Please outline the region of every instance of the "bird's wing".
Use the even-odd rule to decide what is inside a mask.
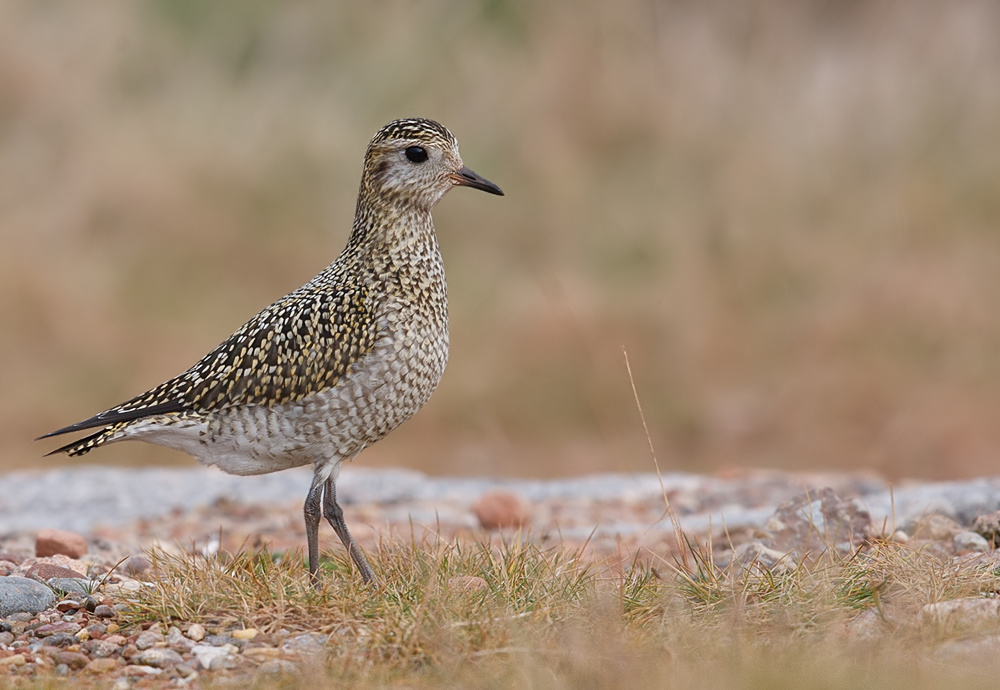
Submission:
[[[98,427],[108,427],[151,416],[175,413],[202,413],[246,405],[274,405],[295,401],[334,386],[354,362],[373,348],[377,337],[374,307],[369,289],[363,286],[314,280],[266,308],[184,373],[128,401],[80,422],[47,434],[43,438]]]

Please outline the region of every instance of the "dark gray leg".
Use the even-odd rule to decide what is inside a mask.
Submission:
[[[304,513],[307,536],[310,582],[315,586],[319,585],[318,573],[319,563],[318,531],[321,515],[321,503],[324,485],[317,475],[313,481],[304,504]]]
[[[353,561],[358,568],[365,583],[369,584],[374,582],[375,576],[360,548],[350,533],[343,517],[343,512],[336,500],[336,493],[335,484],[332,477],[327,479],[324,486],[323,505],[323,514],[334,529],[344,545]]]

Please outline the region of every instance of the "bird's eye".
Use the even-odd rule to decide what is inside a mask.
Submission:
[[[405,151],[406,158],[413,163],[421,163],[427,160],[428,156],[427,152],[424,148],[417,146],[410,146]]]

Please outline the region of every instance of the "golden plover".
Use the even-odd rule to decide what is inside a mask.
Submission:
[[[416,413],[426,403],[444,373],[449,347],[446,280],[431,215],[432,208],[452,186],[466,186],[503,196],[501,189],[463,165],[455,138],[444,126],[427,119],[400,119],[385,125],[370,142],[366,152],[352,235],[340,256],[312,280],[263,310],[186,372],[124,403],[40,438],[94,428],[99,431],[51,452],[78,456],[106,443],[136,439],[187,452],[203,463],[237,475],[252,475],[312,464],[315,474],[304,504],[311,581],[318,583],[318,530],[321,514],[331,523],[366,583],[375,580],[372,570],[348,529],[335,496],[340,467]]]

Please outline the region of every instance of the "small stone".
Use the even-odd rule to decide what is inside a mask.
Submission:
[[[51,623],[44,624],[34,629],[34,633],[36,637],[45,637],[59,633],[74,635],[81,630],[82,626],[76,623],[67,621],[59,621]]]
[[[249,640],[253,640],[258,634],[258,630],[253,628],[236,630],[229,633],[233,638],[246,641]]]
[[[996,546],[1000,541],[1000,510],[996,512],[976,517],[971,528],[990,543]]]
[[[121,627],[118,623],[114,622],[109,622],[106,628],[105,633],[109,635],[112,635],[118,631]]]
[[[890,538],[892,542],[900,544],[905,544],[909,542],[910,538],[906,532],[902,530],[897,530],[893,532]]]
[[[915,538],[939,542],[953,539],[956,534],[964,531],[960,525],[950,518],[940,514],[933,514],[916,522],[907,531]]]
[[[0,561],[10,562],[16,565],[20,565],[25,559],[22,555],[13,552],[7,551],[0,551]]]
[[[990,544],[982,535],[969,531],[957,533],[953,538],[953,542],[957,551],[962,552],[986,552],[990,550]]]
[[[206,630],[202,625],[195,623],[189,626],[186,633],[185,633],[188,638],[196,642],[198,642],[204,639],[206,635]]]
[[[488,582],[480,576],[457,576],[449,579],[448,584],[449,588],[460,591],[471,593],[488,592],[490,589]]]
[[[111,672],[119,668],[120,663],[118,659],[112,658],[95,658],[88,663],[84,668],[84,672],[97,675]]]
[[[160,668],[169,668],[183,662],[183,658],[180,654],[173,650],[165,648],[154,648],[143,650],[130,660],[135,664]]]
[[[86,655],[78,652],[66,651],[58,651],[52,658],[56,664],[64,664],[73,670],[78,670],[87,666],[90,660]]]
[[[191,651],[201,668],[209,670],[216,670],[228,668],[236,662],[234,656],[238,649],[231,645],[226,645],[218,647],[200,644],[193,646]]]
[[[40,612],[52,606],[55,602],[55,594],[44,584],[28,578],[10,576],[0,578],[0,617],[10,618],[19,613],[26,613],[30,615]]]
[[[157,676],[163,673],[163,669],[145,665],[133,665],[131,664],[126,666],[125,673],[128,676]]]
[[[45,582],[53,589],[59,592],[69,595],[89,595],[89,590],[93,590],[93,585],[88,579],[79,577],[52,577]]]
[[[64,566],[51,563],[35,563],[29,567],[25,573],[25,577],[47,583],[50,580],[55,578],[64,579],[73,579],[78,578],[83,574]]]
[[[0,646],[5,646],[10,645],[14,641],[15,637],[13,633],[9,631],[0,632]]]
[[[75,634],[75,637],[82,642],[82,641],[86,641],[90,639],[90,633],[87,628],[83,628]]]
[[[23,666],[26,662],[26,657],[22,654],[16,654],[14,655],[0,659],[0,666]]]
[[[83,643],[82,648],[94,658],[103,658],[116,656],[122,648],[122,644],[117,644],[107,639],[101,640],[91,640]]]
[[[112,608],[112,607],[103,604],[96,606],[93,612],[96,617],[101,618],[112,618],[116,616],[116,614]]]
[[[65,647],[67,648],[78,645],[79,641],[74,635],[67,632],[57,632],[41,638],[42,644],[48,647]]]
[[[135,579],[147,580],[150,573],[152,564],[149,559],[142,555],[132,555],[121,566],[124,573]]]
[[[164,635],[157,630],[148,630],[138,635],[138,636],[134,644],[138,650],[145,650],[151,648],[158,643],[165,642]]]
[[[733,551],[733,558],[738,561],[744,566],[755,564],[762,566],[775,573],[786,573],[794,570],[795,564],[787,553],[772,549],[759,542],[749,542],[736,547]]]
[[[299,669],[293,662],[282,659],[271,659],[261,664],[257,670],[257,675],[262,676],[271,676],[294,675],[299,673]]]
[[[56,555],[65,555],[71,558],[78,559],[87,553],[88,549],[86,540],[81,535],[67,531],[51,529],[42,529],[37,533],[35,551],[37,557],[46,557]]]
[[[69,611],[76,611],[83,607],[80,602],[70,599],[66,599],[58,602],[56,605],[56,610],[65,613]]]
[[[328,637],[319,633],[304,633],[288,639],[281,646],[282,651],[289,653],[305,655],[317,655],[325,653]]]
[[[492,490],[485,493],[476,501],[472,509],[483,529],[492,529],[520,527],[529,522],[531,515],[531,508],[524,499],[510,491],[502,490]]]
[[[985,626],[994,627],[1000,619],[1000,599],[975,597],[969,597],[925,605],[918,616],[921,624],[942,627],[948,626],[965,632],[971,629],[981,628]]]
[[[56,675],[61,676],[68,676],[70,671],[70,667],[66,664],[59,664],[55,666],[54,671]]]

